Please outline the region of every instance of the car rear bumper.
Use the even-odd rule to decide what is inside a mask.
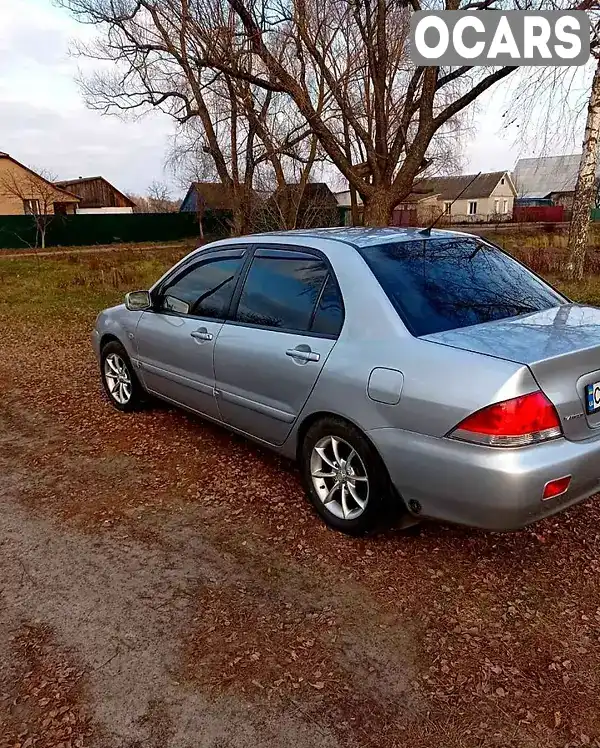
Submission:
[[[583,442],[572,442],[562,438],[529,447],[508,449],[479,446],[445,438],[436,438],[389,428],[371,430],[368,435],[384,460],[393,483],[408,506],[410,502],[418,502],[419,513],[423,516],[493,530],[514,530],[553,514],[600,491],[600,438]],[[573,476],[567,492],[553,499],[542,501],[542,493],[546,483],[567,475]]]

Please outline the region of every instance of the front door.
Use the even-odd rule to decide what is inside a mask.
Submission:
[[[256,252],[237,303],[232,311],[232,320],[224,324],[215,347],[215,370],[218,403],[223,420],[232,426],[272,444],[280,444],[284,442],[310,394],[339,334],[343,320],[343,307],[336,281],[326,261],[318,255],[292,250],[259,248]]]
[[[226,250],[201,257],[178,269],[175,275],[167,278],[153,296],[154,308],[142,314],[135,333],[140,373],[146,388],[151,392],[215,419],[220,418],[214,394],[215,383],[213,361],[215,343],[223,324],[244,258],[244,250]]]

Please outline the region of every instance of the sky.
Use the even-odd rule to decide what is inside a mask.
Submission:
[[[92,63],[76,59],[69,54],[72,40],[91,38],[94,29],[77,23],[64,9],[54,6],[50,0],[0,0],[0,149],[31,167],[48,170],[62,179],[102,175],[124,192],[144,194],[153,180],[172,182],[172,176],[165,170],[164,163],[173,125],[166,115],[155,113],[146,116],[140,121],[124,121],[86,108],[75,79],[81,66],[88,72]],[[580,149],[583,117],[554,133],[554,142],[545,142],[535,121],[506,123],[514,119],[510,103],[515,84],[497,86],[480,99],[471,113],[472,127],[464,148],[463,172],[511,170],[519,157],[576,152]],[[174,197],[179,191],[173,186]],[[509,117],[501,116],[508,110]]]

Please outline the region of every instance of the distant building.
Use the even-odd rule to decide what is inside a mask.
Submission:
[[[489,173],[425,178],[415,181],[412,191],[393,210],[392,225],[420,225],[431,221],[443,214],[443,222],[480,221],[509,219],[512,215],[516,190],[509,171],[501,171]],[[350,223],[350,191],[343,191],[336,193],[337,204],[345,213],[345,223]],[[362,212],[362,200],[357,195],[357,204]]]
[[[517,193],[510,173],[506,171],[445,177],[435,177],[418,180],[414,183],[411,194],[397,206],[397,210],[416,210],[418,222],[432,220],[442,213],[448,222],[469,222],[508,219],[512,216],[514,200]]]
[[[74,214],[80,201],[79,197],[70,191],[59,187],[19,162],[6,153],[0,153],[0,215],[16,215],[39,214],[47,215],[60,214]]]
[[[231,188],[219,182],[192,182],[185,197],[182,202],[180,208],[180,212],[191,212],[195,213],[205,210],[232,210],[234,206],[234,196]],[[254,191],[251,195],[255,196]]]
[[[562,206],[566,211],[572,211],[573,206],[574,194],[574,190],[570,190],[568,191],[559,191],[551,192],[548,196],[550,200],[552,205],[558,206]]]
[[[67,180],[62,180],[54,183],[58,188],[69,190],[81,199],[77,210],[78,214],[103,214],[132,213],[135,206],[133,201],[102,177],[98,176]]]
[[[326,183],[320,182],[309,182],[304,185],[296,183],[288,184],[277,189],[265,202],[265,208],[270,217],[274,228],[281,228],[293,226],[300,228],[308,228],[338,226],[340,222],[340,215],[337,198]]]
[[[581,158],[581,154],[571,154],[569,155],[519,159],[514,169],[513,176],[519,198],[536,197],[545,198],[555,194],[559,196],[574,192]],[[600,162],[597,169],[597,178],[600,177]]]
[[[337,203],[340,208],[351,208],[351,203],[350,190],[343,190],[345,191],[336,192],[335,195]],[[357,192],[357,203],[359,206],[363,204],[360,196]]]

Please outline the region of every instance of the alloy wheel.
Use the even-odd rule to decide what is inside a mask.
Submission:
[[[353,520],[357,518],[365,511],[369,497],[369,478],[364,464],[358,453],[349,443],[337,436],[325,436],[316,443],[311,453],[310,470],[315,491],[327,510],[340,519]]]
[[[104,376],[110,394],[117,403],[121,405],[125,405],[130,401],[132,394],[132,382],[128,367],[122,358],[117,353],[110,353],[106,358],[104,364]]]

